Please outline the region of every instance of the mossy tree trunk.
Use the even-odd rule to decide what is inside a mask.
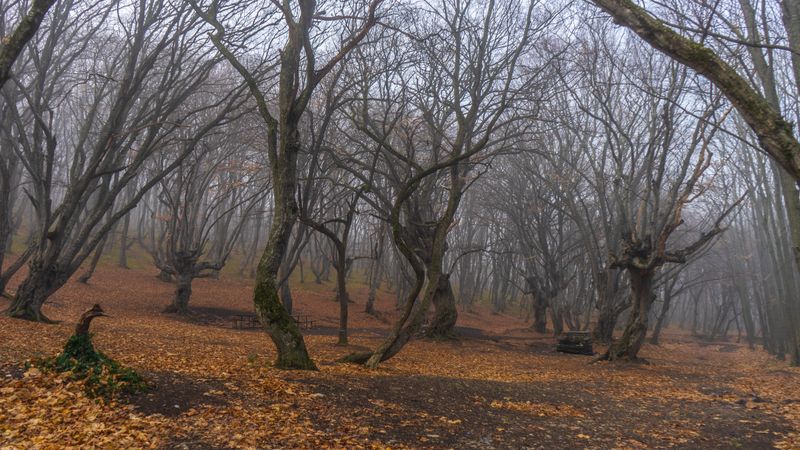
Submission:
[[[271,161],[273,181],[273,213],[271,227],[265,250],[257,268],[254,293],[254,304],[256,313],[277,349],[276,367],[287,369],[316,370],[316,368],[307,351],[303,337],[297,325],[283,304],[279,294],[278,275],[299,211],[295,196],[297,184],[296,175],[296,163],[299,146],[299,136],[297,130],[287,127],[282,130],[282,141],[285,145],[278,158]],[[272,143],[277,137],[277,130],[273,129],[270,133]]]
[[[3,38],[0,44],[0,88],[2,88],[11,75],[11,69],[26,45],[38,30],[48,11],[56,2],[56,0],[33,0],[28,12],[20,21],[12,32]]]
[[[782,117],[747,79],[743,77],[730,65],[721,59],[712,49],[679,34],[631,0],[593,0],[591,1],[612,16],[617,23],[630,29],[656,49],[664,53],[673,59],[693,69],[713,83],[724,93],[756,135],[762,149],[784,168],[795,181],[800,181],[800,144],[794,134],[791,123]]]
[[[256,76],[246,68],[224,41],[226,34],[225,26],[217,17],[218,9],[212,7],[204,12],[195,2],[189,2],[195,10],[216,31],[210,35],[212,42],[222,55],[245,80],[255,100],[259,114],[267,129],[267,153],[273,185],[273,206],[272,225],[264,252],[256,270],[254,296],[254,305],[256,313],[277,349],[277,368],[312,370],[317,369],[308,354],[302,335],[293,319],[281,302],[277,275],[286,253],[293,227],[299,216],[299,208],[295,197],[297,190],[297,159],[300,148],[299,126],[302,116],[317,86],[367,35],[376,22],[376,10],[381,2],[377,0],[370,2],[360,27],[341,43],[324,65],[317,67],[311,36],[318,14],[316,1],[310,0],[298,0],[297,8],[281,7],[286,40],[280,54],[277,93],[277,114],[272,113],[273,105],[267,100]]]

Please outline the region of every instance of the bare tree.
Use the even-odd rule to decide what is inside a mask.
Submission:
[[[636,359],[647,330],[655,278],[660,267],[667,263],[685,264],[689,257],[706,246],[724,230],[722,223],[743,197],[720,209],[715,219],[711,218],[713,211],[707,211],[706,230],[697,238],[676,240],[676,231],[684,224],[687,207],[711,187],[709,170],[719,121],[726,117],[715,97],[704,101],[688,94],[689,78],[685,70],[658,60],[616,56],[611,78],[600,78],[601,67],[593,63],[587,74],[587,91],[573,90],[573,100],[580,110],[600,124],[600,145],[609,146],[613,157],[609,163],[612,180],[605,195],[615,199],[614,213],[622,225],[619,248],[609,254],[609,265],[625,270],[628,276],[632,309],[624,333],[605,355],[609,359]],[[614,79],[620,76],[635,78],[637,87],[630,88]]]
[[[398,75],[378,73],[364,83],[358,108],[353,110],[353,121],[360,132],[374,142],[386,162],[382,177],[391,188],[392,200],[385,195],[376,203],[386,211],[396,246],[412,268],[415,279],[401,315],[389,336],[373,353],[352,354],[346,359],[373,367],[398,353],[420,327],[429,305],[433,303],[437,309],[431,326],[441,335],[451,331],[456,319],[455,301],[446,289],[440,289],[440,277],[450,283],[443,269],[447,238],[465,191],[472,183],[481,156],[503,148],[517,132],[513,126],[527,110],[511,110],[518,96],[537,80],[538,69],[524,77],[520,57],[553,17],[545,10],[540,17],[534,17],[534,4],[487,2],[483,5],[445,2],[440,8],[422,9],[427,21],[418,21],[417,37],[411,40],[414,65]]]
[[[203,141],[199,149],[182,163],[180,167],[162,180],[158,199],[163,202],[169,215],[162,221],[163,229],[156,251],[160,255],[153,259],[159,269],[173,276],[176,281],[175,296],[165,312],[183,314],[187,312],[192,289],[192,279],[212,276],[223,268],[252,210],[269,191],[258,166],[251,163],[239,143],[229,141],[227,135]],[[218,232],[218,228],[225,228],[223,233]]]
[[[256,312],[278,351],[276,367],[289,369],[315,369],[298,328],[280,301],[278,275],[299,210],[295,196],[297,188],[297,159],[301,149],[300,122],[316,87],[337,65],[343,58],[365,38],[376,22],[376,11],[382,0],[376,0],[347,7],[340,13],[334,10],[339,6],[330,4],[331,10],[325,11],[314,0],[298,0],[294,2],[267,2],[257,5],[221,5],[215,2],[206,8],[192,2],[195,11],[214,28],[211,39],[218,50],[245,80],[258,106],[258,110],[267,130],[267,153],[269,157],[273,190],[273,217],[267,245],[257,270],[254,300]],[[268,90],[262,89],[260,82],[263,74],[249,69],[233,51],[242,37],[241,31],[228,32],[225,25],[227,18],[252,13],[259,15],[259,19],[275,25],[263,32],[286,36],[282,50],[266,57],[275,59],[268,64],[277,68],[277,113],[273,112],[267,99]],[[324,64],[318,65],[316,50],[321,41],[329,37],[342,42]],[[323,26],[321,35],[312,30],[317,26]],[[245,32],[245,37],[254,35],[250,30]]]
[[[20,143],[16,150],[30,179],[28,196],[38,217],[28,274],[19,286],[8,312],[13,317],[39,321],[47,320],[40,309],[51,294],[61,287],[105,238],[117,221],[135,207],[140,198],[189,155],[202,137],[225,120],[238,101],[234,91],[223,79],[216,94],[197,90],[207,81],[215,62],[200,45],[193,16],[187,13],[187,8],[148,3],[143,0],[129,7],[111,3],[98,4],[97,21],[117,20],[123,34],[101,33],[74,18],[68,7],[53,18],[53,24],[41,47],[37,47],[38,70],[29,77],[14,79],[25,91],[25,103],[11,108],[14,130]],[[143,173],[142,169],[158,158],[160,168],[139,181],[138,189],[125,204],[118,201],[121,192]],[[83,77],[76,77],[65,69],[70,68],[83,72]],[[186,107],[186,99],[193,96],[199,101]]]

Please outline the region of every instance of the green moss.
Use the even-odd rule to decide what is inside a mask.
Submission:
[[[34,365],[44,370],[70,374],[69,379],[75,381],[84,381],[85,392],[92,397],[102,397],[108,399],[120,394],[132,394],[145,390],[147,386],[143,378],[133,370],[125,367],[94,348],[91,341],[91,335],[73,335],[67,342],[62,352],[54,357],[41,359],[34,361]]]

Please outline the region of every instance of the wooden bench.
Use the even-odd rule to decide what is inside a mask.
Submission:
[[[255,314],[238,314],[233,316],[232,320],[233,322],[233,327],[237,329],[249,329],[260,328],[260,322]],[[313,328],[314,322],[309,315],[293,315],[292,318],[297,326],[302,330],[309,330]]]
[[[239,314],[233,316],[233,327],[237,329],[247,329],[256,328],[260,327],[260,323],[256,315],[252,314]]]
[[[589,355],[593,355],[592,340],[589,331],[568,331],[566,336],[559,340],[556,349],[558,352],[578,354]]]
[[[309,315],[293,315],[292,317],[298,327],[302,330],[308,330],[312,329],[314,325],[314,321],[311,319]]]

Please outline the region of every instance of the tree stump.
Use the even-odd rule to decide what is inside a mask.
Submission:
[[[104,312],[99,304],[95,304],[93,307],[86,311],[82,314],[77,325],[75,329],[74,335],[84,336],[89,334],[89,330],[90,324],[93,319],[97,317],[111,317],[104,313]]]
[[[145,381],[132,369],[123,366],[94,348],[89,330],[92,320],[97,317],[109,317],[97,303],[82,314],[76,326],[74,334],[69,338],[61,353],[51,358],[40,360],[37,365],[44,369],[70,373],[69,380],[85,380],[84,389],[92,397],[102,396],[108,398],[118,393],[134,393],[147,388]]]

